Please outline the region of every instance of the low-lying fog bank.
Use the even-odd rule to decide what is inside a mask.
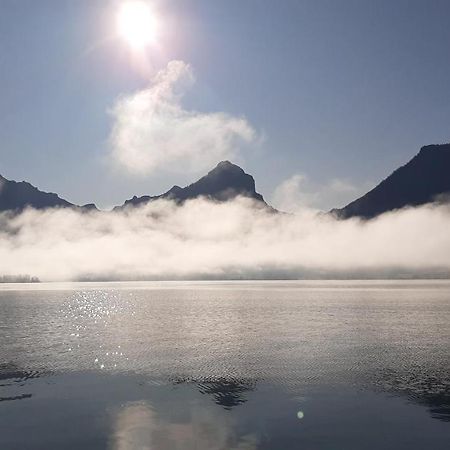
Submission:
[[[450,206],[430,205],[385,214],[373,220],[365,222],[356,219],[341,221],[329,216],[306,210],[294,215],[275,214],[243,197],[225,203],[215,203],[202,199],[188,201],[180,207],[169,201],[156,201],[141,207],[118,212],[80,212],[70,209],[56,209],[43,211],[27,210],[15,217],[7,213],[0,214],[0,275],[7,276],[22,273],[31,273],[43,281],[81,280],[154,279],[289,278],[357,278],[450,277]]]

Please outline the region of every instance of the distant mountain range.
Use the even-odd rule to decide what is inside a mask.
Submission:
[[[160,195],[136,197],[126,200],[123,205],[115,207],[115,211],[138,206],[159,199],[166,199],[181,203],[186,200],[202,197],[217,201],[226,201],[239,196],[251,198],[271,209],[264,200],[263,196],[255,190],[255,180],[240,167],[227,161],[222,161],[204,177],[186,187],[173,186],[170,190]],[[20,211],[27,207],[38,209],[61,207],[69,207],[84,210],[98,209],[94,204],[79,206],[73,204],[53,193],[43,192],[26,182],[17,182],[8,180],[0,176],[0,211]]]
[[[330,212],[341,219],[356,217],[370,219],[380,214],[408,206],[416,206],[436,201],[446,201],[450,195],[450,144],[426,146],[409,162],[395,171],[372,190],[360,198],[340,209],[334,209]],[[221,202],[241,196],[253,199],[275,212],[265,201],[262,195],[255,190],[255,180],[240,167],[228,161],[222,161],[204,177],[184,188],[175,186],[161,195],[134,197],[125,201],[123,205],[115,207],[115,211],[140,205],[159,199],[169,199],[181,204],[185,200],[202,197]],[[43,192],[26,182],[17,182],[8,180],[0,175],[0,211],[22,211],[26,206],[38,209],[53,208],[76,208],[82,211],[97,210],[94,204],[79,206],[73,204],[53,193]]]

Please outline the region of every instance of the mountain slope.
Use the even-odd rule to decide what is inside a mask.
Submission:
[[[186,200],[196,198],[201,196],[212,200],[221,201],[226,201],[234,198],[238,196],[242,196],[254,199],[266,205],[262,195],[256,192],[255,187],[255,182],[252,176],[244,172],[244,170],[238,166],[227,161],[222,161],[212,170],[206,175],[197,181],[186,187],[182,188],[178,186],[174,186],[167,192],[158,196],[150,196],[134,197],[113,209],[118,210],[128,207],[140,205],[158,199],[169,199],[178,202],[182,202]]]
[[[39,209],[53,208],[57,207],[62,208],[79,208],[84,211],[98,210],[94,204],[88,204],[80,207],[69,202],[61,198],[55,193],[49,193],[41,191],[29,183],[24,181],[20,182],[9,180],[0,175],[0,212],[5,211],[14,211],[19,212],[28,207]]]
[[[60,198],[57,194],[44,192],[41,191],[27,182],[17,182],[8,180],[0,175],[0,211],[10,210],[17,211],[24,209],[26,207],[31,207],[39,209],[58,207],[73,207],[74,205],[67,201]]]
[[[438,200],[450,194],[450,143],[441,145],[431,145],[423,147],[417,155],[405,165],[395,171],[372,190],[366,194],[341,209],[335,209],[330,212],[341,218],[359,217],[369,219],[385,212],[394,210],[409,206],[417,206]]]

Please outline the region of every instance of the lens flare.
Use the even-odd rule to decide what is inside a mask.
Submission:
[[[118,30],[121,36],[128,42],[130,46],[136,49],[141,49],[155,41],[156,37],[156,24],[155,17],[149,5],[143,1],[129,1],[122,4],[118,12],[117,20]]]

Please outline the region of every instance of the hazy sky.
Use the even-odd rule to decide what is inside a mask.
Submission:
[[[158,40],[145,49],[146,70],[116,31],[116,13],[120,2],[113,0],[0,0],[0,173],[9,179],[28,180],[42,189],[56,192],[68,200],[79,204],[93,201],[103,207],[120,203],[135,194],[158,194],[176,184],[183,185],[196,179],[216,157],[231,154],[256,180],[258,190],[270,200],[285,191],[307,189],[306,197],[317,207],[339,206],[331,203],[350,199],[412,157],[423,144],[450,142],[450,2],[446,0],[329,0],[271,0],[161,0],[150,2],[158,19]],[[128,156],[110,141],[120,138],[128,143],[130,117],[136,117],[135,102],[151,101],[143,115],[152,131],[136,126],[143,134],[136,146],[152,145],[149,155],[160,159],[146,159],[139,174],[122,163]],[[202,153],[190,154],[186,147],[201,143],[212,145],[208,159]],[[176,151],[168,158],[163,139],[169,132]],[[174,90],[182,80],[184,97]],[[184,61],[176,66],[169,61]],[[155,128],[154,119],[162,126]]]

